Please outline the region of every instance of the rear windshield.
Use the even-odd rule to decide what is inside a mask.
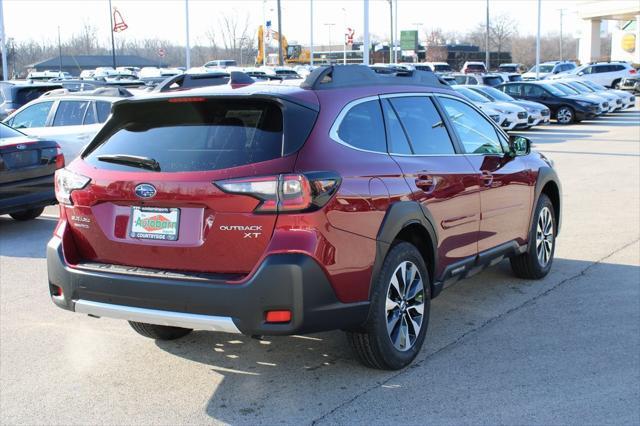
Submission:
[[[451,67],[448,65],[434,65],[434,71],[437,72],[449,72],[453,71]]]
[[[479,64],[468,64],[466,68],[468,69],[466,70],[481,71],[485,71],[485,67],[483,65]]]
[[[304,113],[287,121],[293,121],[287,145],[284,136],[283,111],[277,103],[268,101],[217,99],[213,100],[186,102],[173,102],[168,100],[120,105],[105,128],[92,143],[88,152],[84,156],[86,161],[102,169],[133,170],[135,166],[99,160],[101,156],[137,156],[155,160],[161,172],[179,172],[217,170],[270,160],[280,157],[292,149],[297,150],[308,134],[315,120],[315,112],[301,107],[313,116]]]
[[[21,105],[23,105],[31,101],[40,97],[44,93],[56,89],[63,87],[61,86],[46,86],[44,87],[21,87],[17,89],[14,101],[15,102]]]
[[[499,84],[503,83],[503,79],[501,77],[493,76],[491,77],[485,77],[484,79],[484,83],[487,85],[491,86],[495,86]]]
[[[517,72],[517,66],[508,66],[504,65],[506,66],[499,66],[498,70],[501,72]]]

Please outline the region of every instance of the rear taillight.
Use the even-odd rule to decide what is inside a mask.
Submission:
[[[56,155],[55,159],[56,169],[60,169],[64,167],[65,165],[65,159],[62,151],[59,145],[56,149]]]
[[[61,204],[72,205],[71,194],[74,190],[78,190],[83,188],[90,182],[90,178],[75,173],[63,168],[56,171],[55,176],[55,192],[57,200]]]
[[[340,183],[340,178],[337,174],[329,172],[315,172],[304,174],[285,174],[273,176],[241,178],[214,182],[215,185],[223,191],[229,193],[251,196],[261,201],[254,211],[264,213],[287,212],[305,212],[317,210],[326,204],[337,189]]]
[[[637,74],[637,70],[635,69],[631,69],[630,71],[629,69],[629,74]]]

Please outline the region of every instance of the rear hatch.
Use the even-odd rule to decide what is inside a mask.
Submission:
[[[73,206],[67,206],[67,216],[76,245],[78,260],[168,271],[242,275],[250,272],[258,263],[270,241],[277,216],[274,212],[255,212],[265,203],[255,196],[222,191],[220,182],[240,178],[256,182],[254,190],[259,192],[262,184],[268,189],[269,181],[293,170],[297,152],[309,134],[318,113],[312,109],[281,98],[231,97],[167,97],[150,100],[128,100],[115,105],[112,117],[82,155],[70,168],[73,172],[91,178],[87,186],[72,193]]]

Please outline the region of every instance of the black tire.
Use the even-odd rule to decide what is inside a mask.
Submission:
[[[10,215],[14,220],[21,221],[25,221],[34,219],[41,215],[44,211],[44,207],[37,208],[11,213]]]
[[[174,340],[185,336],[190,333],[192,329],[178,327],[157,325],[153,324],[144,323],[129,321],[130,326],[139,334],[146,337],[158,340]]]
[[[360,331],[347,331],[348,339],[355,353],[363,364],[372,368],[391,370],[401,369],[411,363],[419,352],[425,339],[429,318],[431,294],[429,275],[422,256],[415,246],[406,242],[401,242],[391,247],[385,259],[378,275],[373,281],[370,312],[367,322]],[[404,296],[400,296],[401,301],[392,309],[388,311],[386,305],[388,293],[396,290],[390,290],[392,278],[397,269],[408,263],[412,265],[407,270],[416,268],[422,283],[422,292],[417,291],[413,296],[407,296],[403,289]],[[400,338],[401,329],[406,330],[406,339],[410,342],[413,334],[413,344],[402,350],[398,349],[392,341],[393,330],[397,330],[396,341],[406,341]],[[421,323],[416,335],[413,322],[405,321],[408,315]],[[408,294],[419,287],[420,283],[414,278],[409,286]],[[397,318],[391,332],[387,331],[387,320],[393,317]],[[422,315],[417,315],[419,311],[412,304],[421,304],[423,311]],[[402,274],[395,276],[397,281]],[[407,325],[404,329],[403,324]]]
[[[618,89],[619,91],[620,87],[621,79],[617,79],[613,81],[609,87],[613,89]]]
[[[555,250],[555,237],[557,229],[556,218],[553,205],[550,200],[545,194],[541,194],[538,200],[529,235],[529,242],[527,252],[521,255],[515,256],[510,259],[512,270],[517,277],[527,279],[540,279],[546,276],[550,271],[553,261]],[[541,216],[541,212],[546,208],[550,212],[552,242],[550,252],[546,263],[542,262],[538,255],[538,246],[537,242],[538,226]],[[547,244],[544,241],[540,244]]]
[[[573,124],[576,120],[576,115],[574,109],[568,106],[564,105],[559,107],[556,113],[556,120],[558,124],[564,125]]]

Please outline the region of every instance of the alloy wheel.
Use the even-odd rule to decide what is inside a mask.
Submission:
[[[404,261],[397,267],[392,276],[388,286],[386,302],[387,329],[388,335],[395,348],[401,351],[406,351],[413,347],[415,343],[423,324],[424,310],[424,299],[425,295],[423,279],[416,265],[409,261]]]
[[[567,108],[562,108],[558,111],[557,116],[557,120],[562,124],[569,124],[572,120],[572,112]]]
[[[548,207],[544,207],[540,212],[538,217],[536,231],[536,252],[539,263],[544,268],[550,261],[553,250],[554,238],[553,219],[551,211]]]

